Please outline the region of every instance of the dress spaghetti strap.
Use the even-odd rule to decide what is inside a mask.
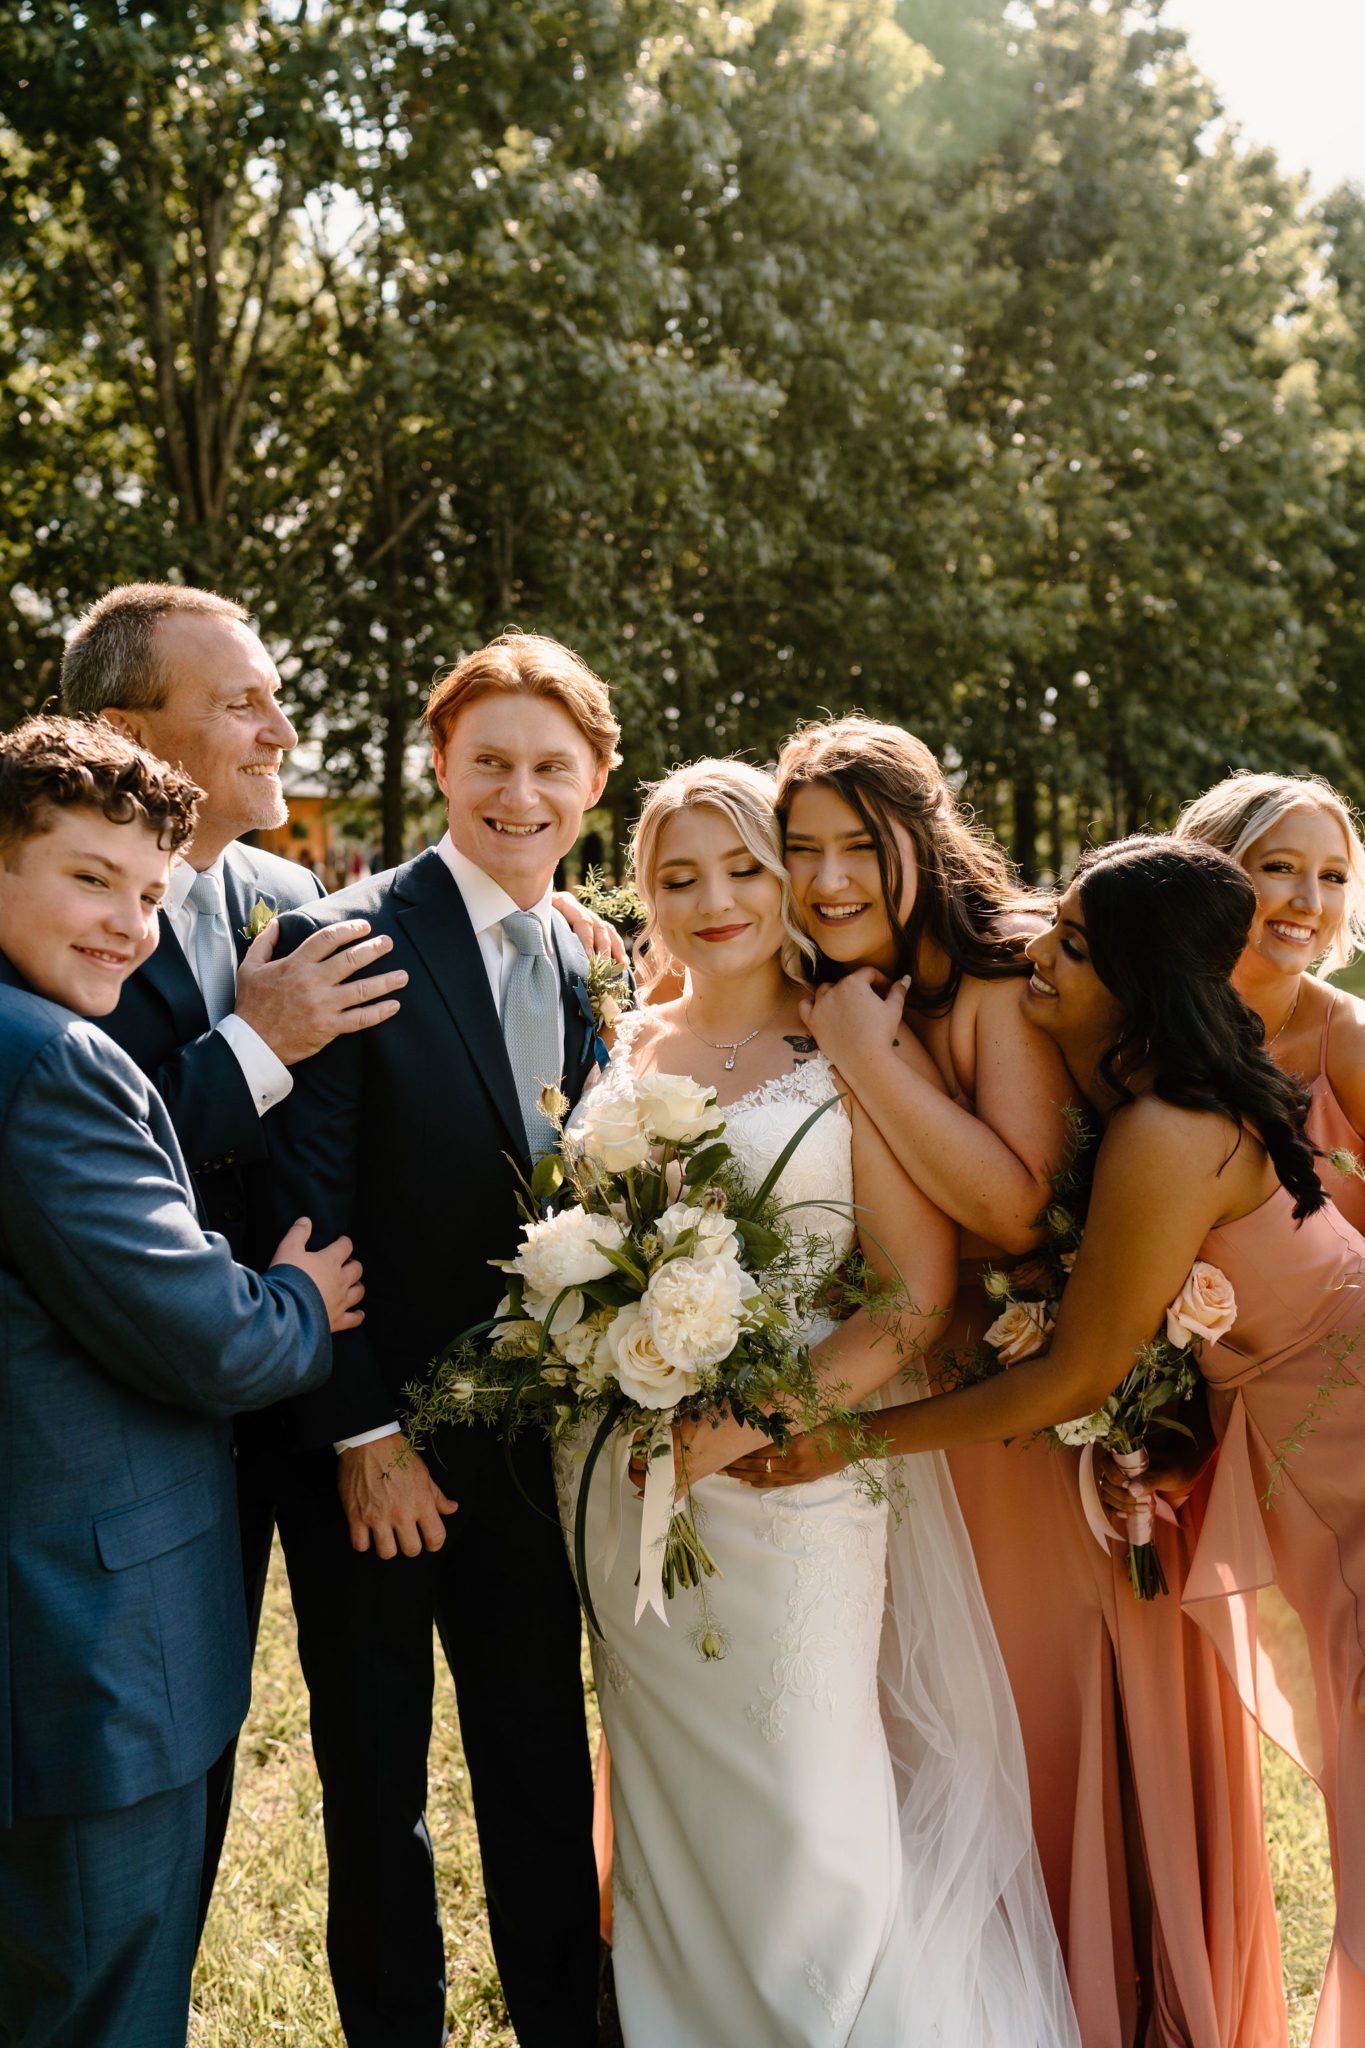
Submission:
[[[1339,992],[1334,988],[1329,988],[1327,1008],[1325,1013],[1320,1037],[1319,1058],[1319,1076],[1327,1076],[1327,1059],[1328,1039],[1333,1015]]]

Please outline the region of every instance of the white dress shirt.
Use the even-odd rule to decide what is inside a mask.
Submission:
[[[506,982],[518,950],[502,928],[502,919],[521,908],[496,881],[456,848],[448,832],[434,848],[457,884],[476,936],[497,1014],[501,1020]],[[558,956],[554,942],[551,903],[552,889],[548,889],[542,898],[528,909],[542,924],[548,958],[558,967]],[[395,1421],[333,1444],[336,1451],[355,1448],[400,1432],[401,1425]],[[558,1059],[562,1071],[564,1056],[563,1008],[558,1011]]]
[[[263,1116],[290,1093],[294,1082],[289,1071],[253,1027],[230,1011],[214,1028],[228,1043],[244,1075],[258,1113]],[[163,908],[192,974],[198,983],[196,933],[200,911],[188,898],[197,873],[187,861],[179,860],[172,869]],[[216,875],[220,888],[224,889],[223,874],[226,855],[221,856],[206,872]],[[230,934],[226,942],[236,976],[236,948]]]

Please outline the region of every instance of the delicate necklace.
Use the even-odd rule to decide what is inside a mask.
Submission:
[[[1300,980],[1290,1007],[1283,1021],[1274,1034],[1268,1039],[1264,1041],[1264,1049],[1268,1051],[1280,1038],[1288,1028],[1294,1017],[1298,1006],[1302,990],[1302,980]]]
[[[758,1037],[772,1022],[778,1011],[777,1009],[755,1029],[737,1041],[712,1041],[706,1038],[690,1023],[690,998],[684,1013],[684,1020],[690,1033],[710,1049],[729,1052],[729,1056],[724,1062],[724,1070],[728,1072],[734,1069],[737,1052]]]

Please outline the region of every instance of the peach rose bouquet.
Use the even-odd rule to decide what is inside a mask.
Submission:
[[[1136,1499],[1119,1536],[1104,1514],[1093,1470],[1098,1451],[1107,1451],[1125,1474],[1136,1479],[1149,1467],[1151,1446],[1164,1432],[1195,1437],[1178,1411],[1201,1391],[1196,1352],[1203,1343],[1218,1341],[1231,1327],[1237,1312],[1232,1286],[1218,1267],[1198,1261],[1166,1314],[1165,1328],[1143,1346],[1120,1385],[1095,1412],[1054,1426],[1040,1434],[1060,1447],[1081,1450],[1079,1485],[1089,1527],[1102,1547],[1125,1540],[1129,1582],[1136,1599],[1148,1600],[1168,1590],[1154,1536],[1156,1518],[1175,1519],[1169,1505],[1153,1493]],[[990,1269],[982,1276],[985,1291],[997,1313],[978,1343],[950,1356],[940,1368],[940,1382],[949,1386],[972,1384],[1038,1355],[1046,1349],[1083,1235],[1091,1166],[1089,1134],[1078,1115],[1072,1119],[1067,1155],[1052,1183],[1051,1199],[1039,1219],[1044,1238],[1039,1250],[1008,1270]]]

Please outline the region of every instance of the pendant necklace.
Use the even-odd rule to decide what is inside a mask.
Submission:
[[[690,1022],[690,1001],[684,1013],[684,1021],[691,1034],[710,1049],[728,1052],[729,1056],[723,1063],[724,1071],[729,1072],[734,1070],[737,1052],[758,1037],[772,1022],[777,1011],[747,1035],[736,1041],[712,1041],[704,1037]]]

